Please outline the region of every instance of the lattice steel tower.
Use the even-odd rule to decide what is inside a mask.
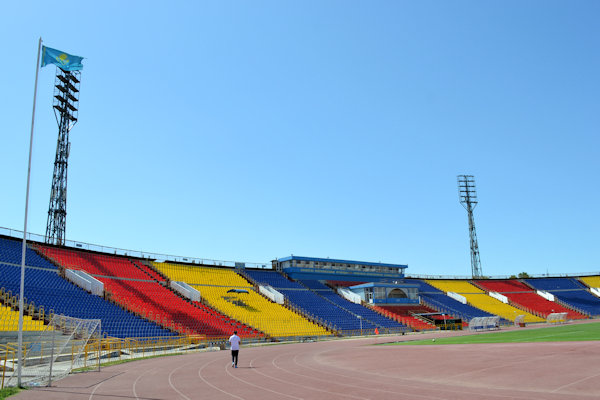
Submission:
[[[459,196],[459,201],[467,211],[468,215],[470,242],[472,278],[482,277],[481,265],[474,219],[473,216],[473,210],[478,203],[475,184],[474,176],[470,175],[458,175],[457,177]]]
[[[79,96],[80,76],[80,71],[65,71],[57,67],[55,82],[53,107],[56,119],[59,127],[56,153],[52,183],[45,239],[46,243],[61,245],[65,243],[67,188],[67,179],[68,159],[70,150],[69,133],[77,121]]]

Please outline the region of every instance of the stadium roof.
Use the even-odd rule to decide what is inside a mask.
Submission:
[[[282,258],[277,260],[278,262],[282,262],[294,260],[299,261],[308,261],[321,262],[332,263],[351,264],[358,265],[375,266],[395,268],[401,269],[405,269],[409,266],[398,264],[390,264],[377,262],[367,262],[359,261],[345,260],[325,258],[317,258],[309,257],[293,256],[294,255]]]

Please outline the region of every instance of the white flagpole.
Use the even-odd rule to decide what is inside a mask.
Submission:
[[[39,40],[36,67],[36,72],[34,89],[33,104],[30,138],[29,155],[26,192],[25,210],[23,236],[22,247],[21,270],[19,302],[19,320],[18,343],[18,386],[21,387],[21,381],[23,358],[22,350],[23,340],[23,324],[24,302],[24,290],[25,268],[26,244],[28,209],[31,167],[33,140],[35,116],[36,102],[38,82],[38,77],[40,66],[40,58],[42,39],[40,36]]]

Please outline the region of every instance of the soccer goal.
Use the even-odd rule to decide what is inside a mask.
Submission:
[[[101,319],[82,319],[59,315],[53,315],[50,322],[44,331],[29,341],[23,343],[20,384],[24,386],[51,386],[52,381],[64,378],[74,369],[87,368],[100,369],[99,346],[88,346],[92,341],[97,342],[101,337]],[[19,360],[15,357],[11,363],[5,361],[5,373],[4,386],[17,386],[19,382]],[[9,377],[8,370],[12,370]]]

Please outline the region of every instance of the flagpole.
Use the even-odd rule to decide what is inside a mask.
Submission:
[[[42,39],[40,36],[38,45],[35,80],[33,101],[32,118],[30,136],[29,156],[27,178],[25,210],[22,247],[21,268],[19,303],[19,320],[18,343],[18,386],[21,387],[21,381],[23,358],[22,350],[23,340],[23,325],[24,303],[24,289],[25,269],[26,247],[27,224],[30,180],[33,140],[35,116],[37,91],[38,83],[38,78],[40,66],[40,58]]]

